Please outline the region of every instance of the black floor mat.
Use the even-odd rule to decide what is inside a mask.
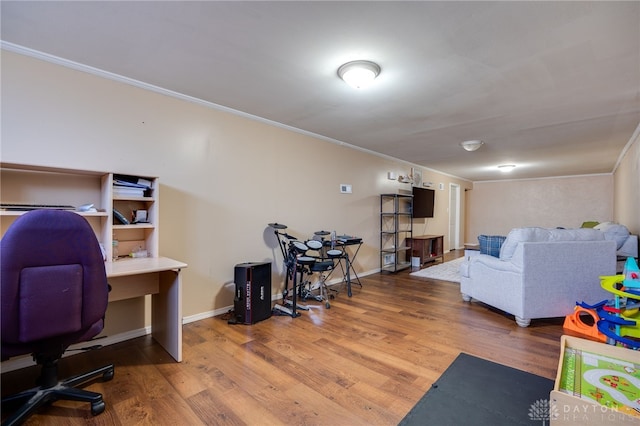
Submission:
[[[445,426],[449,425],[456,426],[462,425],[475,426],[511,426],[522,425],[531,426],[549,424],[548,413],[549,394],[554,385],[554,381],[549,379],[469,355],[462,352],[421,399],[410,411],[400,423],[401,426]]]

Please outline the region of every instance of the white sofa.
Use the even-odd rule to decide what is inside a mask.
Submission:
[[[518,228],[511,231],[500,248],[500,258],[483,253],[466,259],[460,268],[462,298],[466,301],[476,300],[499,309],[515,316],[517,324],[522,327],[527,327],[532,319],[559,317],[565,316],[573,312],[576,302],[596,303],[612,296],[600,288],[599,276],[616,274],[616,258],[617,242],[605,239],[604,232],[593,229],[570,229]]]

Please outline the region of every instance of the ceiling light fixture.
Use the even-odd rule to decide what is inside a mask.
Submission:
[[[499,165],[498,168],[501,172],[510,172],[517,166],[513,164],[505,164],[503,165]]]
[[[373,62],[363,60],[359,60],[346,63],[339,67],[338,72],[339,77],[351,86],[358,89],[367,87],[372,84],[375,79],[379,74],[381,70],[380,66]]]
[[[480,140],[470,140],[462,142],[459,144],[467,151],[472,152],[478,150],[483,144],[484,146],[484,142]]]

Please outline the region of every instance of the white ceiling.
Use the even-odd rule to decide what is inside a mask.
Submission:
[[[473,181],[609,173],[640,123],[640,2],[408,2],[320,1],[276,2],[78,1],[1,1],[1,39],[6,42],[73,61],[356,146]],[[356,58],[374,61],[383,69],[374,86],[360,91],[349,87],[337,77],[337,67]],[[487,144],[474,153],[464,152],[458,143],[470,139],[482,139]],[[495,166],[509,162],[519,166],[509,175],[499,173]]]

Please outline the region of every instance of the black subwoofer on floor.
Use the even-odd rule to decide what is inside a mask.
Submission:
[[[252,324],[270,317],[272,312],[271,299],[271,263],[249,262],[236,265],[234,271],[235,293],[234,301],[235,323],[244,324]]]

